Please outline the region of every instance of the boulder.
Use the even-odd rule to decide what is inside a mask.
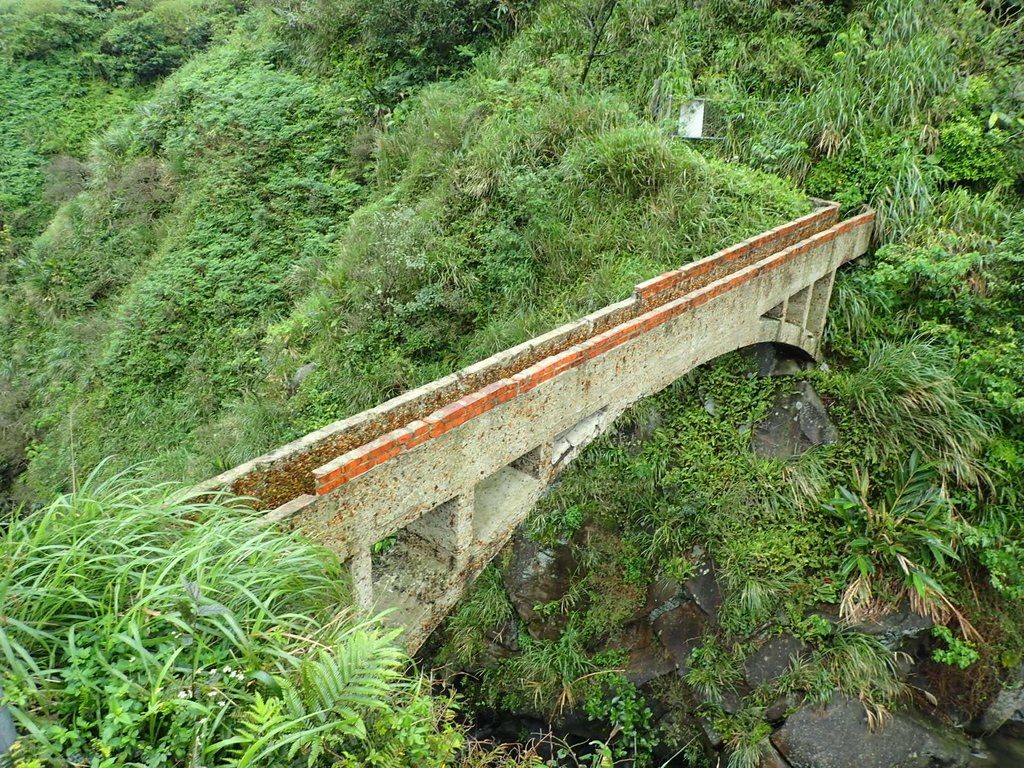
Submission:
[[[723,599],[722,591],[718,582],[715,564],[708,555],[698,561],[695,574],[691,579],[687,580],[683,586],[684,591],[705,613],[711,621],[717,621],[718,615]]]
[[[671,657],[679,674],[685,676],[689,669],[689,655],[700,643],[708,623],[708,617],[695,602],[688,601],[659,615],[653,620],[652,625],[662,645]]]
[[[707,725],[679,710],[671,710],[657,721],[657,727],[662,735],[653,749],[654,766],[673,766],[690,764],[681,756],[685,753],[691,755],[702,754],[705,759],[701,764],[714,765],[715,752],[723,743],[721,737]]]
[[[790,768],[789,764],[770,743],[763,752],[759,761],[758,768]]]
[[[834,443],[838,438],[838,430],[829,418],[826,407],[809,382],[799,381],[792,390],[778,393],[771,409],[765,419],[754,427],[751,448],[757,456],[780,459],[786,459],[798,456],[817,445]]]
[[[1024,664],[1011,674],[1004,687],[996,693],[991,702],[973,725],[972,731],[989,734],[1001,730],[1007,735],[1024,739]]]
[[[631,623],[611,637],[599,647],[598,651],[627,649],[629,654],[627,663],[623,674],[631,682],[639,687],[659,677],[676,672],[675,660],[662,643],[658,642],[655,631],[647,621],[637,621]]]
[[[777,724],[782,723],[790,713],[795,712],[799,706],[801,698],[793,694],[788,694],[777,698],[769,704],[766,708],[764,717],[767,722]]]
[[[882,728],[873,734],[869,729],[863,705],[857,700],[838,695],[823,709],[806,707],[793,714],[772,737],[772,744],[793,768],[964,768],[969,764],[970,751],[965,742],[919,713],[911,711],[898,713]]]
[[[745,660],[744,669],[746,680],[752,688],[772,681],[789,671],[791,658],[800,656],[807,651],[805,644],[788,632],[769,640]]]
[[[933,622],[931,618],[914,613],[910,608],[908,603],[904,602],[894,611],[871,621],[867,621],[852,626],[856,631],[875,636],[889,649],[913,652],[928,642]]]
[[[647,602],[637,618],[649,617],[650,622],[665,612],[679,606],[689,598],[678,581],[666,575],[662,574],[649,584],[647,592]]]
[[[501,569],[504,585],[515,608],[534,638],[556,640],[568,620],[560,611],[548,616],[541,616],[536,610],[537,606],[561,599],[568,592],[571,578],[577,567],[571,548],[567,544],[548,549],[529,539],[521,526],[513,538],[511,562]]]

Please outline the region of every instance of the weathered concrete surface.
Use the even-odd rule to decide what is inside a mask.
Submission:
[[[479,570],[502,548],[556,474],[631,404],[664,388],[695,367],[725,353],[760,343],[782,343],[812,356],[817,354],[836,268],[867,250],[873,224],[870,214],[833,225],[836,211],[831,207],[638,286],[634,297],[329,427],[205,483],[199,490],[239,489],[279,503],[269,518],[310,533],[348,561],[358,602],[367,608],[394,608],[393,620],[405,629],[408,647],[416,648],[462,594]],[[401,532],[388,551],[373,555],[374,544]]]

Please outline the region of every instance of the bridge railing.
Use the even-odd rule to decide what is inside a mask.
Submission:
[[[697,366],[726,352],[764,341],[781,342],[817,354],[837,267],[867,251],[873,231],[873,211],[838,223],[836,206],[827,207],[701,260],[638,285],[631,297],[348,419],[342,420],[199,486],[205,492],[226,490],[260,497],[268,521],[280,521],[314,536],[348,562],[356,599],[361,605],[395,609],[391,619],[404,629],[410,650],[423,640],[483,566],[502,548],[559,471],[634,401],[658,391]]]
[[[288,515],[308,502],[312,496],[325,494],[382,462],[416,446],[513,397],[522,390],[624,340],[622,327],[609,337],[610,331],[674,300],[836,225],[839,211],[837,204],[824,204],[811,213],[687,265],[636,285],[632,296],[488,358],[462,370],[399,395],[378,406],[330,424],[272,452],[245,463],[200,485],[199,490],[225,491],[253,498],[258,509],[278,509],[278,516]],[[635,323],[629,333],[641,333],[645,328]]]

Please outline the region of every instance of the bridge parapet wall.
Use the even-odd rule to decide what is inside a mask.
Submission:
[[[461,595],[465,586],[502,547],[553,478],[590,441],[636,400],[657,392],[697,366],[724,353],[759,342],[777,341],[817,354],[836,268],[867,251],[873,230],[873,211],[835,224],[836,209],[827,208],[708,258],[640,284],[632,297],[323,430],[202,485],[204,491],[258,487],[280,480],[284,486],[262,499],[284,499],[266,518],[306,531],[348,560],[359,603],[397,609],[391,618],[406,630],[407,645],[414,650]],[[375,554],[377,542],[397,540],[384,555]]]
[[[251,497],[258,508],[273,509],[303,497],[333,489],[352,476],[419,444],[453,426],[515,396],[522,381],[533,382],[542,371],[527,372],[541,362],[599,336],[681,296],[712,283],[723,276],[834,226],[838,218],[838,205],[826,204],[809,214],[682,267],[637,285],[632,296],[497,354],[457,372],[397,396],[376,407],[328,425],[274,451],[224,473],[199,486],[200,490],[221,491]],[[352,452],[347,473],[317,471],[321,466]],[[615,341],[607,337],[575,352],[584,355],[598,354]],[[570,365],[584,358],[568,356],[561,359],[559,365]],[[558,371],[546,364],[542,375],[556,375]],[[622,341],[621,329],[613,339]]]

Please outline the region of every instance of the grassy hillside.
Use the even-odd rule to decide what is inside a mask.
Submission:
[[[295,18],[259,9],[242,18],[232,37],[165,80],[146,103],[95,141],[85,189],[63,205],[32,245],[7,288],[5,347],[11,360],[11,401],[22,413],[6,417],[29,439],[26,480],[31,492],[41,493],[112,453],[125,463],[151,458],[160,476],[199,478],[625,294],[634,282],[807,211],[796,189],[777,179],[725,164],[670,139],[613,88],[580,88],[577,40],[562,40],[558,30],[572,18],[544,16],[505,47],[482,53],[460,48],[457,56],[474,58],[466,76],[427,88],[384,115],[359,77],[381,72],[374,38],[361,37],[349,18],[315,15],[316,7]],[[354,48],[320,50],[303,24],[349,30]],[[291,375],[309,361],[319,366],[295,393]],[[410,64],[408,78],[429,77]]]

